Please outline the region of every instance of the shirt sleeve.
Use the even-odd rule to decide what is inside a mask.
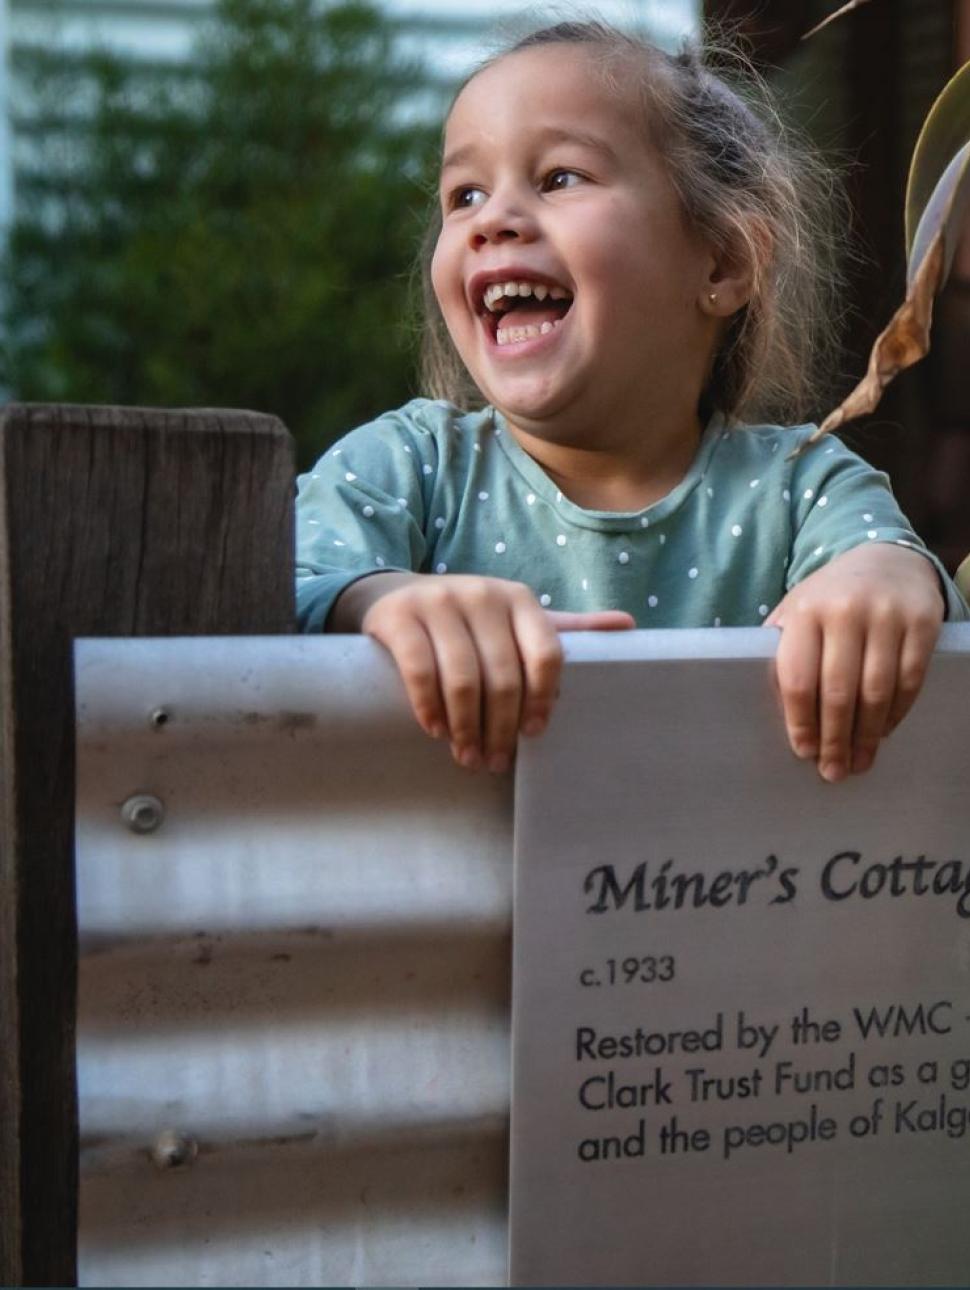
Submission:
[[[876,470],[833,436],[827,436],[804,452],[794,463],[791,488],[792,544],[786,585],[790,589],[837,556],[869,542],[890,543],[919,552],[935,566],[946,603],[946,618],[950,621],[970,620],[970,610],[938,558],[926,548],[901,511],[891,491],[887,475]]]
[[[383,571],[420,571],[428,549],[425,533],[426,515],[437,469],[436,440],[401,409],[359,428],[334,445],[298,483],[296,510],[296,558],[297,618],[301,631],[323,631],[336,599],[354,580]]]

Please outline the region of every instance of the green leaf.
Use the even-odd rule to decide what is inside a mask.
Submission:
[[[955,577],[956,583],[964,598],[970,601],[970,555],[961,564],[957,570]]]
[[[906,194],[905,221],[907,261],[911,261],[917,229],[936,189],[948,168],[970,139],[970,63],[966,63],[950,80],[931,108],[920,132],[911,161]]]
[[[942,289],[949,275],[956,249],[966,222],[967,209],[970,204],[970,142],[966,142],[950,160],[929,197],[908,247],[907,268],[907,281],[911,283],[924,260],[932,242],[938,235],[942,235],[943,251],[940,280],[936,288],[937,292]]]

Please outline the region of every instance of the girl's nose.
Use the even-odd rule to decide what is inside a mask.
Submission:
[[[470,229],[469,238],[471,244],[475,249],[492,243],[520,240],[531,240],[535,235],[535,222],[519,203],[504,199],[496,192],[482,206]]]

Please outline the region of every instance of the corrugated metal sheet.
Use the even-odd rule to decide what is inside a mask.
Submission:
[[[80,1280],[85,1285],[496,1285],[505,1275],[509,950],[511,883],[511,781],[465,775],[412,724],[387,661],[365,639],[284,639],[87,642],[78,646],[79,757],[77,882],[81,949],[78,1048],[81,1123]],[[156,831],[137,835],[123,821],[124,802],[147,792],[164,804],[164,821]]]

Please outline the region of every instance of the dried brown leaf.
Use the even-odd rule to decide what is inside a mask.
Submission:
[[[868,0],[851,0],[837,10],[828,16],[802,36],[803,40],[809,39],[831,23],[840,17],[868,2]]]
[[[809,446],[847,421],[871,413],[877,406],[885,388],[897,374],[920,360],[928,351],[934,298],[941,285],[944,266],[944,229],[941,229],[932,241],[908,289],[906,298],[888,325],[875,342],[866,375],[840,406],[830,413],[803,446]]]

